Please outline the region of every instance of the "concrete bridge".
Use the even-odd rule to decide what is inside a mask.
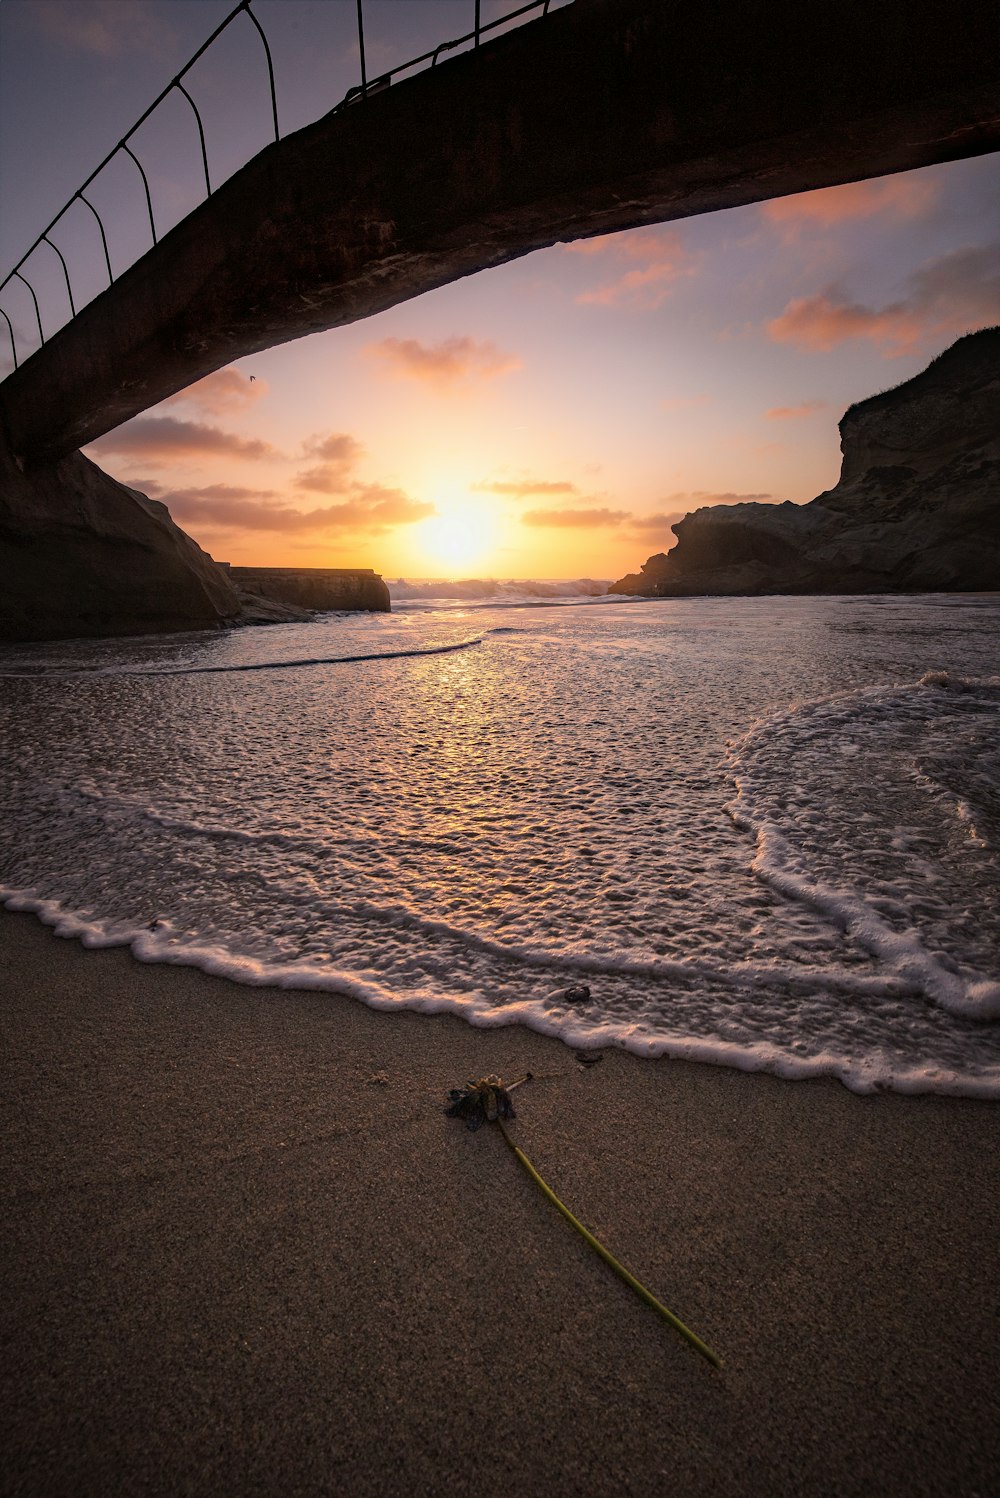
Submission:
[[[575,4],[338,112],[265,149],[0,385],[0,423],[21,469],[53,462],[236,357],[361,319],[440,285],[556,242],[649,224],[990,151],[1000,147],[1000,14],[993,0],[884,0],[864,6],[839,0],[748,0],[712,5],[651,0],[576,0]]]

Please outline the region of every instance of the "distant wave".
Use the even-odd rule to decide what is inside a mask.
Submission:
[[[401,578],[396,580],[386,580],[392,601],[449,600],[482,601],[511,601],[589,597],[599,597],[607,594],[610,583],[587,578],[555,581],[478,579],[407,581]]]

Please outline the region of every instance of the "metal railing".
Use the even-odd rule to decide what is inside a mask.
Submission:
[[[182,82],[191,69],[232,23],[245,13],[259,35],[267,64],[274,142],[281,140],[272,54],[265,31],[251,8],[252,0],[240,1],[106,156],[39,235],[0,284],[0,295],[16,280],[26,286],[32,300],[40,347],[46,342],[38,296],[24,269],[31,256],[44,244],[57,255],[62,269],[72,320],[78,312],[67,259],[50,235],[77,201],[86,206],[98,224],[109,287],[115,283],[106,227],[98,210],[85,193],[119,153],[128,157],[138,170],[144,192],[152,245],[159,243],[149,180],[139,157],[129,143],[155,110],[176,91],[183,96],[192,109],[198,131],[206,199],[213,193],[204,123],[196,102]],[[425,66],[436,67],[444,54],[470,45],[478,49],[483,39],[500,27],[534,12],[546,17],[552,7],[572,2],[568,0],[531,0],[484,24],[481,16],[482,0],[472,0],[474,15],[472,29],[457,37],[442,43],[374,78],[369,78],[366,65],[364,0],[356,0],[358,45],[361,79],[334,107],[335,113],[389,87],[394,79]],[[15,371],[19,366],[15,326],[1,305],[0,312],[7,326]]]

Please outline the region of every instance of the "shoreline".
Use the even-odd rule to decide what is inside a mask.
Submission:
[[[986,1102],[930,1095],[854,1094],[833,1079],[798,1080],[606,1049],[601,1064],[583,1067],[563,1042],[517,1026],[479,1030],[452,1016],[381,1012],[337,994],[239,986],[195,968],[139,964],[125,948],[89,951],[46,930],[34,916],[0,911],[8,1147],[4,1159],[7,1278],[3,1488],[17,1494],[148,1493],[479,1494],[484,1482],[527,1493],[985,1493],[1000,1459],[994,1404],[1000,1293],[993,1267],[1000,1226],[1000,1111]],[[718,1374],[621,1284],[543,1199],[492,1129],[472,1134],[442,1113],[448,1089],[486,1071],[516,1077],[531,1069],[538,1080],[516,1092],[513,1136],[572,1211],[726,1361]]]

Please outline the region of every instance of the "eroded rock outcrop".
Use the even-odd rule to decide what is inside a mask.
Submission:
[[[613,583],[609,592],[664,597],[709,594],[826,593],[993,590],[1000,586],[1000,328],[967,335],[941,354],[924,371],[898,387],[852,406],[840,422],[843,463],[839,483],[806,505],[748,503],[699,509],[675,525],[676,548],[649,558],[640,571]]]
[[[238,590],[269,600],[295,606],[300,610],[331,611],[339,610],[388,612],[391,608],[389,590],[382,577],[369,568],[303,568],[238,566],[227,568],[228,574]]]
[[[0,639],[28,641],[73,637],[124,635],[216,627],[238,621],[241,605],[235,589],[211,558],[172,521],[165,506],[119,483],[80,453],[23,473],[4,443],[0,442]]]

